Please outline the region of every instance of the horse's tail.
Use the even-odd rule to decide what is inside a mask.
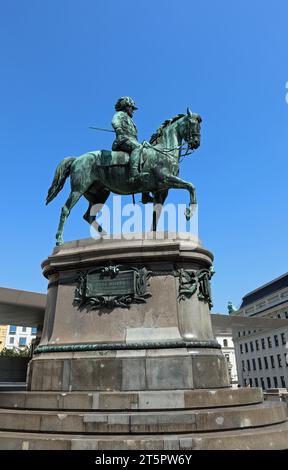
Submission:
[[[48,191],[48,194],[46,200],[46,205],[50,203],[57,195],[61,190],[63,187],[66,180],[70,173],[70,168],[76,157],[67,157],[60,162],[57,167],[56,170],[52,184]]]

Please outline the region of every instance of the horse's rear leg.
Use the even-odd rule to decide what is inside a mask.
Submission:
[[[83,216],[83,218],[89,225],[93,225],[94,229],[100,233],[103,231],[102,227],[96,221],[96,216],[98,212],[100,212],[104,204],[96,203],[94,203],[96,204],[90,202],[87,210]],[[97,208],[96,211],[94,205],[97,204]]]
[[[89,205],[87,210],[83,216],[83,219],[90,225],[94,222],[95,218],[95,216],[92,216],[91,213],[90,213],[93,206],[93,203],[89,202]]]
[[[82,193],[80,192],[72,191],[69,196],[64,206],[62,207],[60,219],[57,232],[56,235],[56,245],[59,246],[59,245],[63,244],[63,235],[64,225],[71,211],[74,206],[78,201],[82,195]]]
[[[103,189],[100,193],[100,191],[95,194],[91,193],[87,194],[86,192],[85,196],[89,202],[89,206],[87,210],[83,216],[84,220],[85,220],[91,225],[93,224],[94,229],[100,233],[104,230],[102,228],[96,221],[96,217],[98,212],[99,213],[110,194],[110,191],[108,190]]]

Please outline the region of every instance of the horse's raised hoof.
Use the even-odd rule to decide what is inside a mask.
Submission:
[[[195,213],[196,211],[197,205],[196,203],[192,203],[190,206],[185,209],[185,216],[187,221],[189,221]]]
[[[191,212],[190,208],[186,208],[185,211],[185,216],[187,221],[189,221],[191,217]]]

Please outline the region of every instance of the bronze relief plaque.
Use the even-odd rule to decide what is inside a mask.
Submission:
[[[75,293],[74,303],[80,308],[87,307],[94,309],[98,309],[101,307],[109,307],[107,308],[120,307],[129,308],[130,304],[134,302],[145,302],[150,295],[147,291],[148,283],[147,283],[150,273],[146,268],[127,267],[122,265],[109,265],[95,268],[79,274],[78,283]]]

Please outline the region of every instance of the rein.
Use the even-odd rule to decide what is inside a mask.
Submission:
[[[186,150],[184,154],[182,155],[181,156],[181,152],[184,148],[185,150],[185,143],[183,146],[183,144],[171,149],[161,149],[161,150],[155,147],[149,143],[147,142],[146,141],[143,145],[144,148],[151,148],[157,152],[160,153],[165,156],[176,150],[180,150],[179,161],[180,164],[182,162],[184,157],[191,155],[194,151],[194,149],[190,149],[189,144],[187,144]],[[199,134],[194,134],[197,135]],[[190,152],[188,151],[191,150]]]

